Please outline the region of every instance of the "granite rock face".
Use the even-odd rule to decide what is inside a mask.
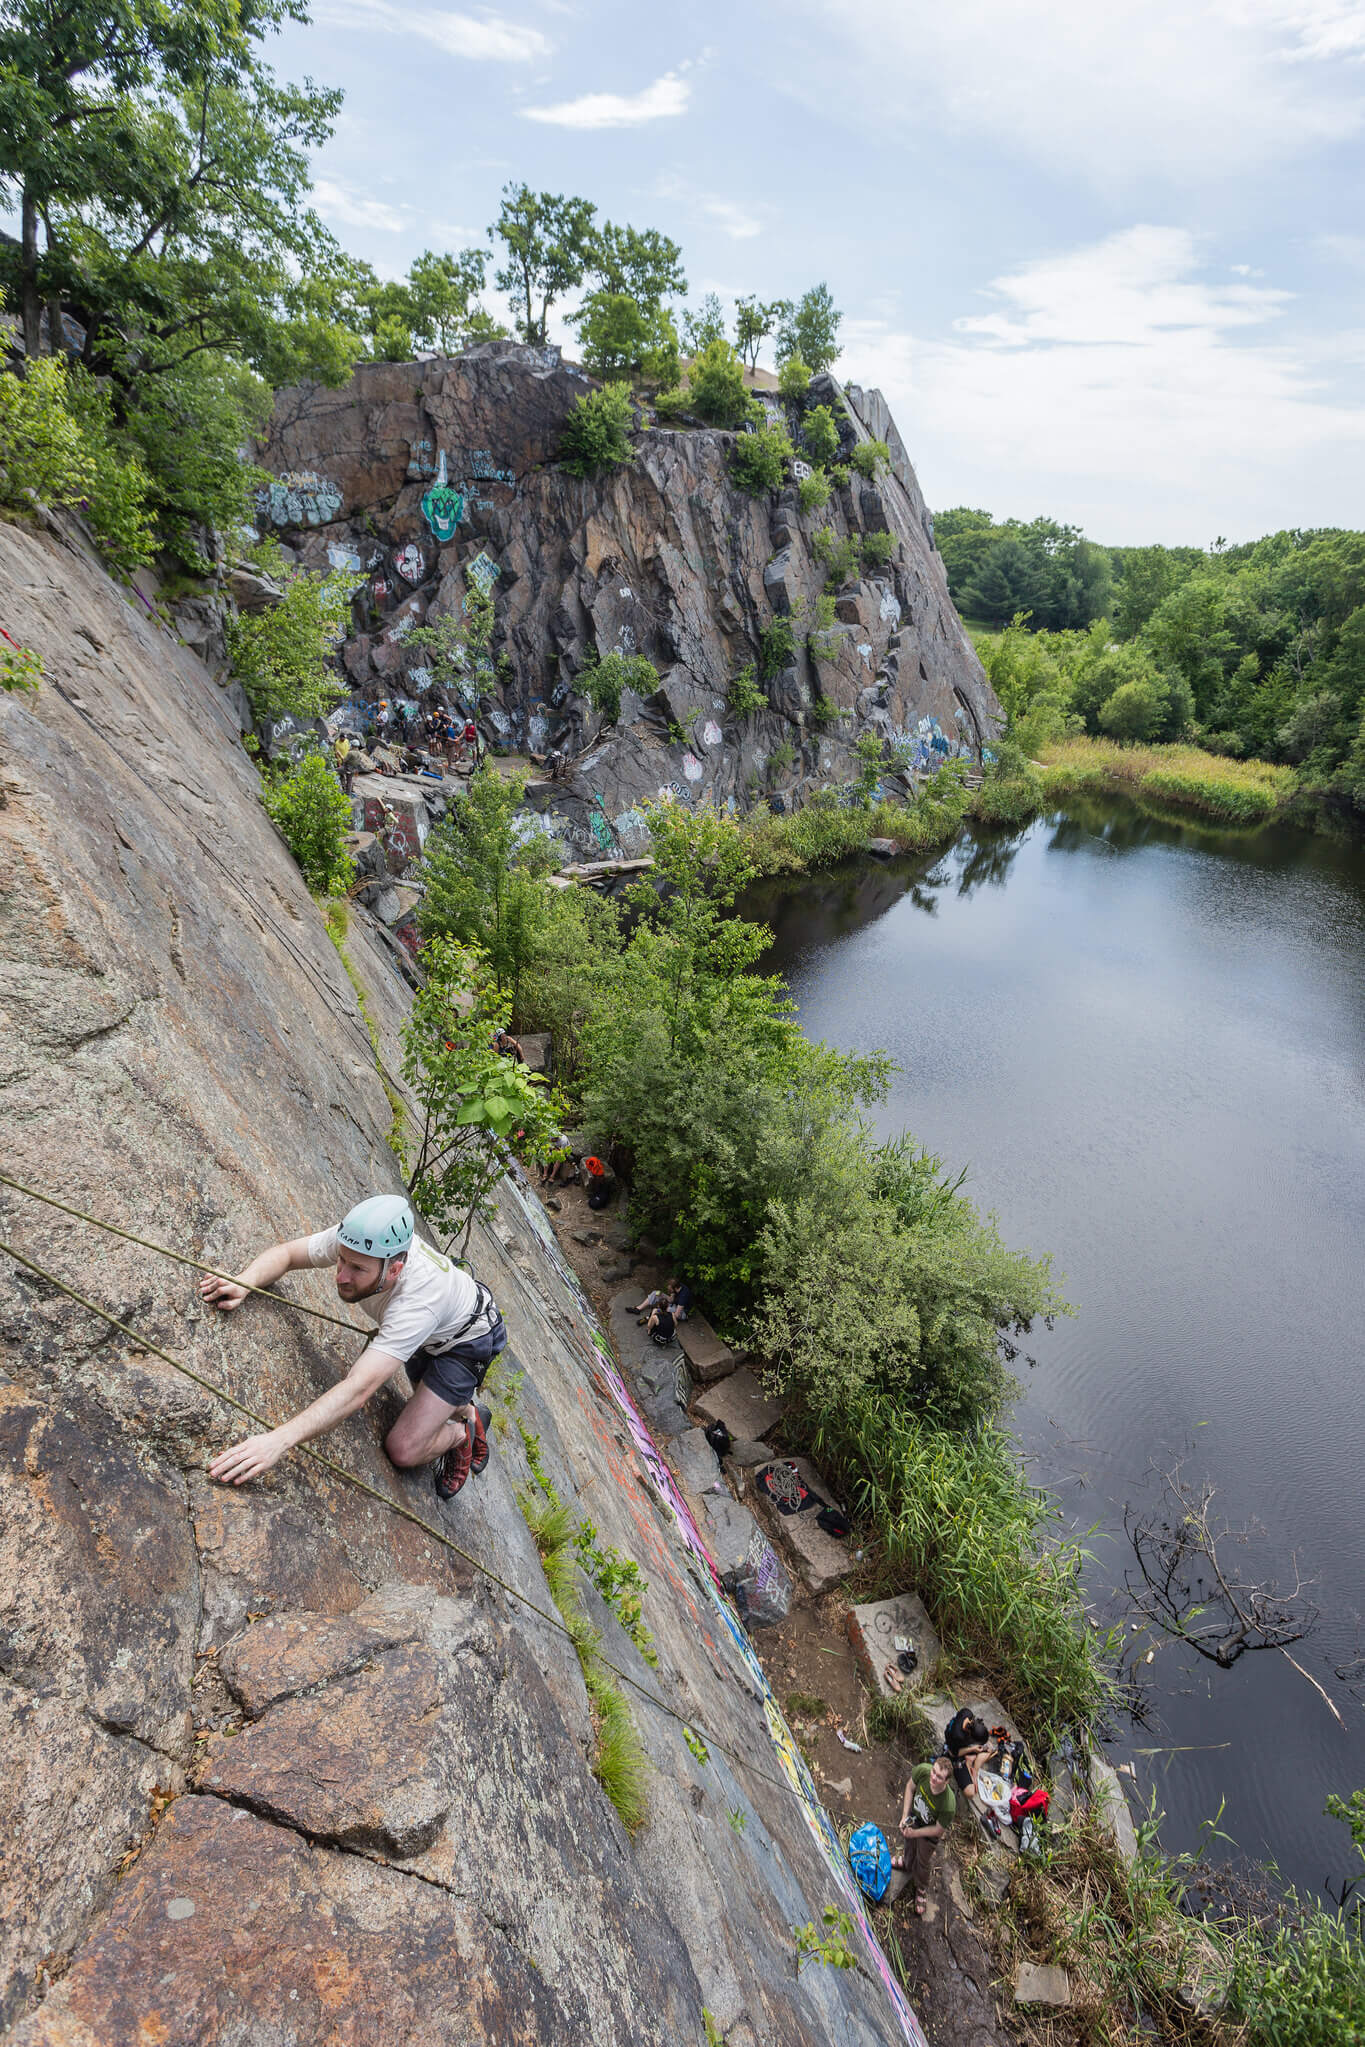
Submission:
[[[999,708],[952,605],[915,474],[881,396],[821,378],[811,396],[838,409],[846,450],[868,437],[887,440],[892,462],[870,483],[855,474],[818,512],[800,512],[795,474],[775,497],[750,498],[730,481],[733,433],[646,425],[634,434],[635,460],[595,483],[570,477],[554,460],[563,420],[591,383],[549,351],[499,341],[450,360],[361,366],[343,391],[305,387],[281,393],[260,461],[281,480],[262,496],[259,515],[306,564],[355,576],[354,630],[343,652],[356,710],[384,699],[394,717],[431,695],[430,656],[404,646],[413,624],[459,613],[470,574],[493,587],[498,622],[481,723],[491,744],[517,752],[565,754],[569,775],[532,788],[533,809],[567,856],[628,857],[645,847],[640,804],[663,793],[744,811],[762,802],[795,809],[817,788],[854,779],[856,740],[869,733],[883,744],[889,795],[960,755],[976,759],[997,728]],[[647,656],[659,679],[643,696],[625,693],[619,722],[606,728],[579,685],[585,665],[614,651]],[[777,618],[792,624],[794,651],[766,677],[768,708],[737,722],[726,705],[729,682],[747,664],[762,664],[762,637]],[[821,536],[890,554],[858,563],[834,591],[835,621],[809,641],[829,575],[816,546]]]
[[[496,1431],[490,1469],[443,1509],[424,1474],[395,1472],[381,1446],[407,1388],[398,1378],[322,1446],[338,1470],[294,1456],[242,1489],[214,1486],[205,1464],[254,1425],[213,1387],[273,1423],[317,1397],[359,1353],[364,1335],[296,1311],[340,1312],[329,1274],[301,1274],[228,1316],[202,1306],[196,1271],[5,1187],[0,1216],[0,1264],[0,2040],[27,2047],[111,2047],[126,2040],[220,2047],[588,2042],[610,2047],[702,2039],[704,2005],[733,2047],[867,2046],[912,2037],[873,1945],[857,1971],[796,1970],[791,1928],[851,1900],[814,1791],[644,1427],[632,1411],[529,1190],[510,1184],[470,1250],[512,1333],[503,1419],[523,1421],[565,1502],[643,1572],[651,1664],[584,1578],[583,1600],[620,1672],[648,1765],[649,1822],[630,1839],[596,1778],[593,1712],[516,1495],[533,1484],[517,1427]],[[0,698],[0,1065],[8,1175],[219,1270],[335,1218],[363,1194],[402,1186],[387,1140],[393,1114],[354,991],[317,907],[264,813],[231,700],[198,661],[55,535],[0,524],[0,616],[45,665],[38,693]],[[346,942],[391,1076],[409,992],[386,931],[355,905]],[[683,1722],[702,1731],[710,1761],[688,1748]]]

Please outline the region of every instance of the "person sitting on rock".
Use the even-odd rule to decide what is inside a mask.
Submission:
[[[269,1471],[291,1448],[322,1436],[362,1409],[383,1384],[404,1366],[415,1389],[384,1440],[391,1463],[405,1469],[434,1461],[433,1482],[440,1498],[449,1499],[487,1466],[489,1412],[474,1401],[489,1364],[507,1343],[506,1327],[490,1291],[415,1234],[413,1213],[403,1197],[376,1194],[353,1207],[340,1224],[317,1234],[274,1245],[256,1256],[235,1279],[211,1276],[200,1283],[202,1297],[227,1311],[238,1308],[251,1288],[271,1288],[289,1271],[335,1265],[337,1295],[376,1325],[374,1336],[344,1379],[283,1425],[236,1443],[212,1460],[208,1474],[219,1483],[242,1484]]]
[[[524,1050],[519,1040],[514,1037],[503,1027],[499,1026],[494,1032],[493,1047],[496,1054],[512,1059],[517,1065],[525,1064]]]
[[[901,1833],[908,1846],[892,1860],[892,1868],[908,1873],[916,1915],[923,1916],[933,1854],[956,1813],[956,1798],[952,1785],[953,1766],[947,1754],[939,1754],[931,1763],[915,1765],[906,1783],[900,1825]]]
[[[990,1748],[990,1734],[986,1723],[965,1707],[958,1710],[948,1722],[944,1736],[944,1749],[952,1765],[953,1774],[958,1790],[967,1794],[975,1794],[977,1773]]]
[[[637,1308],[638,1326],[648,1326],[653,1331],[661,1314],[667,1313],[670,1318],[670,1327],[686,1320],[692,1301],[691,1289],[679,1277],[669,1277],[665,1290],[652,1290]]]

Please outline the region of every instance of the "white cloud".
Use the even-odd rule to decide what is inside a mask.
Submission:
[[[1057,173],[1079,173],[1090,187],[1115,189],[1136,175],[1178,180],[1201,174],[1231,175],[1354,135],[1365,122],[1365,67],[1341,61],[1365,53],[1365,11],[1358,0],[1102,0],[1052,0],[1046,9],[1009,0],[956,0],[948,7],[903,0],[866,0],[855,10],[836,0],[805,0],[807,5],[860,47],[860,119],[870,98],[879,115],[977,138],[1020,152]]]
[[[344,186],[325,179],[318,179],[313,187],[313,198],[318,211],[327,219],[345,226],[388,233],[399,233],[405,230],[406,222],[401,212],[379,200],[359,195]]]
[[[490,14],[475,16],[443,10],[407,6],[392,0],[325,0],[316,13],[320,24],[343,29],[358,29],[418,37],[455,56],[474,61],[526,62],[546,57],[552,45],[540,31]]]
[[[927,481],[935,502],[982,501],[998,512],[1048,510],[1113,543],[1144,538],[1198,542],[1217,530],[1241,537],[1289,524],[1349,523],[1357,463],[1347,450],[1365,451],[1365,408],[1336,398],[1328,378],[1338,363],[1270,340],[1263,331],[1281,315],[1290,295],[1269,287],[1208,282],[1201,274],[1198,244],[1185,230],[1138,227],[1061,257],[1025,264],[988,287],[996,309],[956,320],[951,338],[921,342],[881,322],[846,322],[842,373],[885,390],[913,452],[927,457]]]
[[[636,126],[659,119],[680,116],[687,111],[692,87],[675,70],[664,75],[636,94],[595,93],[552,105],[520,110],[523,118],[546,124],[581,130]]]
[[[702,211],[730,238],[738,240],[750,239],[758,236],[762,230],[762,222],[758,217],[733,202],[713,198],[702,201]]]

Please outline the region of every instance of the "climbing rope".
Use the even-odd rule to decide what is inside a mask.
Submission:
[[[574,1634],[558,1614],[546,1610],[447,1534],[398,1501],[306,1443],[295,1446],[299,1454],[411,1524],[456,1556],[551,1628],[562,1634],[578,1650]],[[259,1428],[270,1430],[275,1426],[246,1403],[175,1356],[169,1350],[84,1295],[9,1242],[0,1237],[0,1251],[61,1292],[86,1311],[98,1317],[135,1343],[140,1350],[158,1357],[203,1390],[238,1411]],[[597,1648],[592,1653],[596,1660],[664,1716],[701,1735],[736,1767],[777,1788],[790,1789],[789,1781],[765,1771],[671,1706]]]
[[[157,1253],[173,1261],[238,1285],[246,1284],[232,1275],[161,1243],[145,1238],[20,1182],[0,1171],[0,1183],[10,1187],[30,1198],[115,1236]],[[354,1334],[370,1335],[369,1331],[347,1319],[265,1288],[246,1286],[246,1291],[347,1330]]]

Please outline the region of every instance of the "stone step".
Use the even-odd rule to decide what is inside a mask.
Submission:
[[[901,1693],[916,1692],[932,1681],[942,1649],[922,1601],[913,1593],[903,1593],[892,1598],[853,1606],[847,1617],[847,1633],[870,1686],[883,1697],[897,1696],[897,1687],[885,1679],[887,1665],[896,1666],[896,1639],[909,1639],[918,1654],[916,1670],[909,1676],[899,1672]]]
[[[689,1313],[685,1321],[676,1327],[676,1333],[694,1381],[702,1385],[713,1384],[732,1373],[738,1367],[739,1359],[734,1351],[720,1339],[706,1318],[693,1309]]]
[[[723,1422],[733,1436],[753,1439],[764,1438],[782,1417],[784,1407],[781,1401],[765,1393],[749,1366],[741,1366],[727,1377],[697,1395],[693,1403],[695,1410],[708,1422],[718,1420]]]
[[[764,1471],[755,1471],[755,1499],[766,1524],[789,1555],[808,1590],[817,1595],[842,1582],[854,1565],[848,1541],[834,1537],[818,1526],[819,1509],[811,1507],[797,1514],[784,1514],[757,1488]],[[794,1468],[806,1489],[829,1505],[837,1505],[830,1491],[806,1458],[777,1460]]]

